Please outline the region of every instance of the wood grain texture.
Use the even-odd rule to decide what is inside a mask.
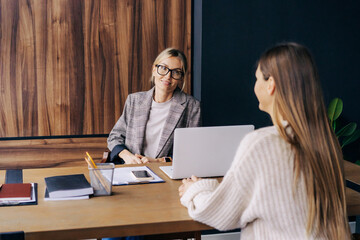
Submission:
[[[211,227],[192,220],[187,211],[180,203],[178,193],[178,188],[181,184],[181,180],[171,180],[159,169],[159,165],[169,165],[169,163],[153,163],[148,166],[160,177],[164,179],[166,183],[132,185],[128,186],[113,186],[111,196],[103,197],[94,197],[88,200],[45,202],[42,194],[45,190],[44,178],[49,176],[84,173],[89,180],[87,167],[37,169],[23,170],[23,176],[24,182],[38,182],[38,205],[29,207],[9,207],[1,208],[0,221],[0,232],[6,232],[23,230],[27,240],[32,239],[83,239],[109,237],[128,236],[177,232],[209,230]],[[351,200],[359,209],[360,201],[347,193],[347,206]],[[360,215],[359,210],[348,211],[349,216]],[[0,183],[5,181],[5,171],[0,171]]]
[[[45,139],[19,140],[0,141],[0,169],[18,169],[37,168],[52,167],[75,166],[82,166],[86,167],[87,165],[84,159],[85,155],[85,152],[89,152],[93,158],[95,162],[100,162],[104,152],[107,148],[106,143],[106,137],[95,137],[91,138],[67,138]]]
[[[129,93],[151,89],[150,78],[152,62],[159,53],[167,47],[175,47],[184,51],[188,58],[191,67],[191,0],[30,0],[0,0],[0,138],[14,137],[100,134],[108,134],[121,114],[126,97]],[[186,82],[185,92],[190,92],[190,70]]]
[[[159,164],[154,163],[148,166],[160,177],[167,182],[152,184],[142,184],[127,186],[112,186],[112,196],[100,197],[92,197],[86,200],[70,201],[44,201],[45,183],[43,178],[51,176],[83,173],[89,181],[89,172],[87,167],[34,169],[27,169],[23,171],[23,182],[38,182],[38,205],[26,207],[2,207],[0,217],[0,232],[25,231],[25,240],[89,239],[108,237],[130,236],[155,234],[191,232],[214,229],[209,226],[192,220],[187,211],[181,204],[179,200],[178,191],[181,181],[171,180],[159,169],[158,165],[170,165],[165,163]],[[5,178],[5,171],[0,171],[0,182],[3,183]]]

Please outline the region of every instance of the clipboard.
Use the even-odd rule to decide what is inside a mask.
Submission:
[[[112,185],[116,186],[123,185],[144,184],[153,183],[160,183],[165,182],[165,181],[152,171],[149,167],[145,166],[140,166],[138,167],[127,167],[115,168],[114,170],[114,174],[113,178]],[[140,181],[135,178],[132,173],[132,171],[141,171],[139,170],[144,170],[148,172],[153,178],[153,179],[145,181]]]

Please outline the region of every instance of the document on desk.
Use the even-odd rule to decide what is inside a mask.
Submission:
[[[158,183],[165,182],[164,180],[154,173],[151,169],[146,166],[141,166],[137,167],[127,167],[115,168],[114,170],[114,174],[112,184],[115,185],[128,185],[137,184],[154,183]],[[146,181],[140,181],[135,178],[131,172],[134,171],[141,171],[139,170],[144,170],[148,172],[153,178],[153,179]]]

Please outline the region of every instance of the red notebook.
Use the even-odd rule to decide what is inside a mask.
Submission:
[[[2,184],[1,188],[0,189],[0,201],[28,200],[31,200],[31,183],[13,183],[9,184]]]

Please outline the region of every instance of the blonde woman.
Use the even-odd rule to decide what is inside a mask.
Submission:
[[[221,230],[241,228],[241,239],[351,239],[347,218],[342,165],[343,157],[338,141],[329,125],[318,76],[314,61],[307,49],[295,43],[285,43],[274,47],[264,53],[258,63],[254,90],[259,102],[259,108],[271,116],[274,126],[257,130],[245,137],[239,147],[231,167],[220,184],[214,179],[200,179],[193,176],[191,179],[184,179],[179,189],[182,204],[187,207],[191,217]]]
[[[110,161],[124,164],[138,164],[152,162],[162,162],[167,161],[172,154],[173,142],[173,135],[175,128],[196,127],[200,126],[201,122],[201,117],[200,102],[193,97],[182,92],[185,84],[184,78],[187,70],[187,59],[183,52],[173,48],[169,48],[161,52],[155,60],[152,67],[152,75],[151,80],[154,85],[149,91],[130,94],[127,99],[121,116],[110,133],[107,141],[110,152]]]

